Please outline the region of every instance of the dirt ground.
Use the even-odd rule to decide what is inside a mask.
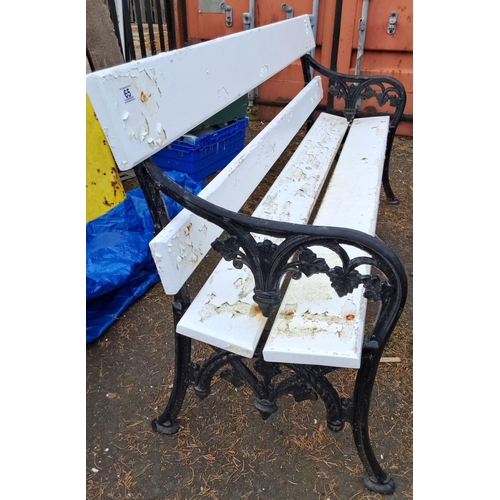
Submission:
[[[161,284],[157,284],[126,310],[102,337],[87,345],[87,482],[87,499],[183,500],[198,499],[229,500],[373,500],[385,498],[366,489],[363,483],[364,472],[356,451],[349,425],[340,433],[333,433],[326,428],[324,406],[318,401],[295,402],[289,395],[279,400],[279,410],[264,422],[254,407],[250,390],[236,388],[223,379],[217,379],[210,397],[200,401],[190,388],[180,415],[181,431],[175,436],[159,435],[152,430],[151,421],[164,409],[172,382],[173,350],[171,300],[164,294]],[[395,500],[413,498],[413,367],[412,354],[413,280],[412,275],[413,139],[396,136],[391,161],[391,177],[393,189],[400,201],[399,205],[387,205],[382,193],[377,232],[398,254],[407,270],[409,281],[409,297],[401,319],[388,344],[377,377],[370,420],[372,443],[380,463],[393,478],[396,485]],[[190,282],[191,296],[195,294],[216,263],[216,258],[212,253]],[[354,375],[348,371],[332,377],[341,396],[346,396]],[[294,150],[295,140],[271,173],[271,178]],[[262,128],[261,122],[251,122],[247,134],[250,139]],[[244,210],[251,210],[262,193],[263,188],[252,197]],[[195,362],[206,352],[200,344],[195,343]],[[136,179],[125,181],[126,190],[136,186]]]

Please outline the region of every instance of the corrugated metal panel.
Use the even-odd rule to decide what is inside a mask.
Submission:
[[[407,102],[404,114],[413,116],[413,4],[411,0],[378,0],[369,2],[366,30],[366,36],[361,68],[361,75],[377,75],[384,74],[392,76],[401,81],[407,93]],[[359,35],[359,22],[362,10],[362,0],[355,2],[343,2],[341,38],[339,49],[339,63],[338,70],[345,73],[355,73],[357,51]],[[397,13],[397,21],[393,35],[388,33],[389,17],[393,11]],[[412,135],[412,123],[402,122],[399,128],[404,135]]]

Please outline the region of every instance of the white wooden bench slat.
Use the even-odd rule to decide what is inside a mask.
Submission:
[[[322,274],[290,282],[263,352],[265,361],[359,368],[367,301],[362,295],[363,291],[360,287],[347,296],[339,298],[331,286],[327,276]],[[353,228],[374,235],[376,226],[385,148],[389,122],[388,116],[354,120],[331,181],[315,220],[313,224]],[[341,263],[336,255],[321,247],[312,247],[319,257],[324,257],[331,268]],[[347,247],[351,258],[362,254],[358,249]],[[369,269],[365,266],[360,272],[369,274]]]
[[[315,42],[308,15],[304,15],[289,20],[260,27],[109,68],[103,69],[87,75],[87,92],[105,134],[119,169],[125,171],[132,168],[256,87],[315,47]],[[285,38],[288,44],[275,48],[275,40]]]
[[[200,197],[225,208],[235,211],[239,210],[294,137],[314,108],[320,101],[323,94],[320,77],[316,77],[289,103],[245,149],[241,152],[199,193]],[[222,233],[221,228],[193,214],[187,210],[182,210],[149,244],[166,294],[174,294],[178,291],[211,248],[210,244]]]
[[[240,355],[251,358],[265,325],[266,320],[252,299],[254,292],[254,278],[246,266],[239,270],[234,268],[231,262],[221,261],[193,301],[188,310],[180,320],[177,329],[179,333]],[[303,140],[273,185],[254,212],[254,216],[272,220],[278,220],[306,224],[310,218],[314,204],[320,192],[348,126],[346,119],[332,115],[322,114]],[[265,237],[261,235],[254,235],[257,241],[262,241]]]

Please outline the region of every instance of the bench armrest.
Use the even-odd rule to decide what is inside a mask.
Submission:
[[[402,83],[394,77],[384,75],[376,76],[369,76],[342,74],[324,67],[308,54],[301,57],[305,85],[313,78],[311,69],[328,79],[328,97],[326,107],[327,113],[343,116],[351,123],[356,117],[379,115],[385,115],[390,117],[390,121],[386,149],[383,178],[384,189],[389,203],[397,205],[398,201],[392,190],[389,180],[389,166],[394,138],[406,104],[406,92]],[[334,109],[335,100],[344,102],[344,109]],[[315,119],[314,112],[309,118],[307,124],[309,130]],[[369,101],[377,106],[366,106],[362,108],[363,101]]]
[[[384,75],[378,76],[368,76],[344,74],[336,72],[321,65],[308,54],[301,57],[305,82],[308,83],[312,77],[310,68],[329,79],[328,93],[334,98],[328,100],[326,111],[330,113],[343,115],[351,122],[357,115],[377,114],[377,110],[373,106],[374,112],[360,111],[361,105],[365,100],[375,99],[374,104],[378,104],[379,114],[389,115],[391,118],[390,127],[395,131],[401,119],[406,103],[406,90],[400,81],[393,77]],[[335,99],[344,101],[344,109],[335,110],[333,104]],[[384,111],[388,108],[393,108],[393,111]]]
[[[271,221],[230,211],[201,198],[179,185],[149,159],[135,168],[143,186],[146,179],[151,189],[146,189],[151,193],[164,193],[195,214],[222,228],[228,235],[225,239],[217,238],[211,246],[228,261],[232,261],[235,267],[240,268],[244,265],[249,267],[255,279],[254,299],[266,318],[276,310],[281,302],[281,286],[284,276],[289,273],[293,279],[320,273],[326,274],[330,279],[331,285],[340,297],[351,292],[361,284],[365,289],[364,296],[369,300],[380,302],[380,312],[370,340],[375,348],[383,348],[403,309],[407,293],[407,278],[404,268],[396,254],[381,240],[363,232],[347,228],[296,224],[287,222]],[[339,256],[343,265],[330,268],[324,259],[319,259],[309,247],[324,246]],[[158,209],[164,202],[160,195],[155,201],[146,196],[154,221],[160,220]],[[251,233],[256,233],[284,239],[279,245],[267,240],[261,243],[256,242]],[[350,258],[345,245],[361,249],[367,256]],[[371,275],[362,275],[356,268],[367,265],[372,267]]]

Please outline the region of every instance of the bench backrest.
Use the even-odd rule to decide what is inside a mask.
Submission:
[[[320,77],[315,77],[266,127],[246,148],[242,151],[197,195],[227,210],[238,211],[298,132],[323,97],[323,92]],[[220,227],[186,210],[182,210],[149,244],[166,293],[173,294],[178,291],[204,257],[210,248],[210,243],[223,233]]]
[[[147,158],[300,58],[316,46],[308,15],[280,22],[92,73],[87,76],[87,91],[106,136],[118,166],[122,170],[128,170]],[[280,113],[198,196],[229,210],[238,211],[282,153],[321,100],[323,93],[320,77],[315,77]],[[175,295],[211,248],[210,243],[222,233],[221,228],[183,209],[154,239],[150,245],[166,293]]]
[[[87,83],[86,90],[119,169],[125,171],[137,165],[271,77],[313,49],[315,42],[308,14],[288,20],[283,21],[135,61],[90,73],[86,78]]]

